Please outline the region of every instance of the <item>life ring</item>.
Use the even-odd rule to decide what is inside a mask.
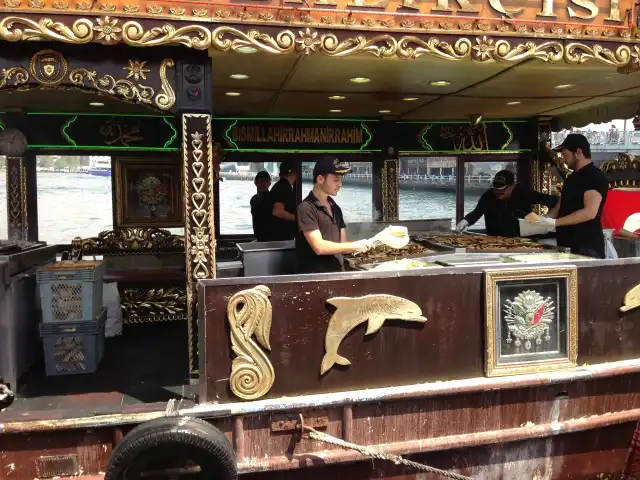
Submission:
[[[143,478],[166,478],[167,473],[173,478],[187,478],[191,480],[237,480],[238,475],[234,451],[229,441],[221,431],[203,420],[187,417],[170,417],[156,419],[140,425],[130,431],[116,447],[110,460],[104,480],[137,480]]]

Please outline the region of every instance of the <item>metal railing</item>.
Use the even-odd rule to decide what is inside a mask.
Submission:
[[[557,146],[571,133],[579,133],[584,135],[589,141],[591,145],[592,151],[617,151],[621,152],[630,151],[640,151],[640,131],[622,131],[617,129],[606,131],[598,131],[574,129],[570,131],[564,131],[552,133],[552,146]]]
[[[399,178],[401,182],[414,183],[447,184],[456,184],[456,175],[436,175],[414,174],[402,174]],[[475,185],[486,186],[491,185],[492,177],[488,175],[465,175],[464,180],[465,185]],[[253,180],[256,174],[255,172],[221,172],[222,178],[232,180]],[[353,180],[372,181],[372,175],[365,173],[353,173],[348,175],[348,180]],[[312,172],[303,172],[301,175],[304,180],[312,180]],[[276,181],[279,177],[276,175],[272,175],[272,181]]]

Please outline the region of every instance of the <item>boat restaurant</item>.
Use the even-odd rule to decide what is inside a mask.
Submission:
[[[555,150],[554,133],[629,117],[640,131],[640,50],[636,4],[630,0],[137,0],[4,0],[0,8],[0,155],[5,156],[7,235],[0,245],[0,479],[322,479],[640,479],[640,159],[617,151],[593,169],[609,184],[601,222],[609,253],[601,259],[562,247],[544,220],[554,206],[537,204],[511,219],[520,234],[494,235],[487,220],[468,221],[480,195],[517,185],[539,199],[559,197],[575,183],[573,165]],[[354,246],[343,258],[344,270],[309,274],[298,259],[305,236],[257,238],[235,206],[250,201],[232,189],[244,185],[254,194],[254,178],[261,170],[264,181],[290,190],[291,202],[329,213],[316,197],[306,201],[317,174],[346,173],[330,219]],[[110,157],[92,172],[111,178],[112,225],[54,244],[39,237],[38,186],[37,159],[48,154]],[[276,202],[273,211],[284,224],[294,218]],[[73,219],[74,210],[56,213]]]

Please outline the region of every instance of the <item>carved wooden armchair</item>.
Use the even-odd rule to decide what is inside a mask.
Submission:
[[[85,256],[102,256],[107,265],[107,271],[104,278],[105,283],[117,282],[123,320],[124,324],[184,320],[187,316],[185,249],[184,236],[171,234],[168,230],[153,228],[123,228],[100,232],[97,237],[83,238],[77,237],[72,240],[72,259],[79,259]]]

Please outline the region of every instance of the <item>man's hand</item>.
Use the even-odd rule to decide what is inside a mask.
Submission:
[[[456,231],[460,233],[464,232],[468,229],[469,225],[469,223],[467,220],[463,219],[458,223],[456,227]]]
[[[354,248],[354,253],[363,253],[373,248],[375,243],[367,239],[362,239],[364,240],[360,240],[353,242],[351,242],[351,244]]]

